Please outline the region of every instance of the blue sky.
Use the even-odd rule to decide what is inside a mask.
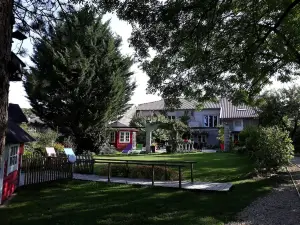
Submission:
[[[147,102],[159,100],[161,98],[156,95],[150,95],[146,93],[147,83],[149,77],[143,72],[139,69],[137,63],[131,68],[134,73],[134,78],[132,79],[136,79],[137,87],[133,96],[132,95],[131,103],[135,104],[139,104]],[[123,40],[122,53],[125,54],[133,55],[134,52],[133,49],[129,47],[128,39],[130,36],[132,28],[128,23],[120,20],[113,14],[106,14],[103,18],[104,21],[111,20],[111,29],[117,34],[121,36]],[[26,93],[22,84],[22,82],[10,82],[9,103],[15,103],[19,104],[23,108],[29,108],[30,106],[29,102],[26,97]],[[32,46],[29,39],[24,41],[23,45],[28,51],[28,55],[31,55],[32,51]],[[286,84],[284,85],[278,82],[274,81],[273,85],[267,88],[268,89],[274,88],[285,87],[289,86],[291,84]],[[27,65],[31,64],[29,57],[24,57],[26,58],[22,58]],[[13,50],[17,48],[18,43],[16,42],[13,46]]]

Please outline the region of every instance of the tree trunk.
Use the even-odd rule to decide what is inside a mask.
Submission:
[[[5,142],[5,135],[7,124],[8,114],[7,116],[8,103],[9,81],[9,73],[8,69],[9,63],[11,59],[11,49],[12,37],[11,39],[13,20],[12,22],[13,14],[12,10],[13,8],[13,0],[1,0],[0,3],[0,156],[4,150]]]

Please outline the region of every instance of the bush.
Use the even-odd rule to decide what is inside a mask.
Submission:
[[[114,177],[125,177],[134,178],[147,179],[151,179],[152,177],[152,166],[144,165],[131,166],[127,167],[126,165],[111,165],[111,176]],[[159,166],[155,166],[154,168],[155,180],[161,180],[159,181],[165,180],[165,167]],[[178,173],[172,169],[167,167],[166,170],[166,180],[178,180]],[[108,172],[108,166],[105,166],[100,169],[100,175],[103,176],[107,176]]]
[[[33,156],[34,154],[34,152],[30,150],[25,149],[23,155],[23,156],[27,157],[25,156]]]
[[[294,141],[295,154],[296,153],[300,153],[300,128],[298,128],[295,134]]]
[[[260,128],[256,126],[247,126],[239,135],[239,146],[244,147],[245,150],[240,152],[247,152],[252,158],[253,154],[260,148],[257,145],[257,141],[260,137]]]
[[[255,153],[256,163],[259,170],[264,169],[268,172],[274,171],[276,172],[281,167],[289,164],[293,156],[294,148],[292,144],[292,140],[291,140],[287,131],[283,131],[277,127],[270,127],[268,128],[264,128],[260,129],[260,136],[257,141],[258,148]]]
[[[65,154],[64,149],[64,145],[63,145],[59,143],[55,143],[54,146],[55,152],[56,150],[57,155],[64,155]]]
[[[256,127],[255,129],[252,127],[247,127],[240,135],[240,141],[241,147],[244,147],[251,158],[255,160],[256,168],[259,172],[275,172],[279,170],[283,166],[288,165],[293,155],[294,148],[292,144],[292,141],[289,137],[289,133],[286,131],[284,131],[277,127],[270,127],[264,128]]]

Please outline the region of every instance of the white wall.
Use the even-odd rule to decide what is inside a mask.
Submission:
[[[201,111],[195,111],[189,122],[189,125],[192,127],[204,127],[204,117],[205,115],[209,115],[218,116],[218,120],[219,120],[220,114],[220,110],[218,109],[205,109]]]

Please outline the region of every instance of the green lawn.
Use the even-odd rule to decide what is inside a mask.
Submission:
[[[102,225],[141,225],[188,225],[212,225],[221,224],[233,219],[235,215],[259,196],[267,193],[276,182],[275,178],[263,180],[246,179],[247,175],[252,170],[251,164],[246,158],[232,154],[223,154],[194,154],[163,156],[138,156],[133,158],[148,160],[156,159],[189,160],[198,160],[196,168],[197,180],[222,181],[233,181],[234,185],[233,189],[229,192],[222,193],[218,192],[195,192],[172,189],[133,186],[79,181],[68,181],[29,186],[20,190],[18,194],[6,208],[0,208],[1,225],[93,225],[97,224]]]
[[[213,225],[220,224],[231,219],[238,212],[245,207],[256,197],[267,192],[269,189],[271,181],[263,180],[257,182],[247,181],[237,184],[231,192],[227,193],[211,193],[182,191],[169,189],[142,187],[123,185],[109,185],[101,183],[74,181],[58,183],[50,183],[24,188],[18,194],[6,208],[0,208],[1,225],[93,225],[97,224],[102,225],[141,225],[139,224],[148,225],[188,225]]]
[[[229,153],[191,153],[187,154],[175,154],[169,155],[165,154],[147,155],[142,155],[130,156],[126,155],[105,157],[96,157],[99,158],[106,159],[139,160],[153,160],[188,161],[194,161],[198,162],[194,165],[194,177],[195,181],[222,182],[230,182],[239,181],[245,179],[249,177],[249,173],[253,171],[253,167],[252,164],[247,157],[240,155]],[[186,179],[190,179],[190,171],[189,167],[183,169],[183,177]],[[104,164],[95,164],[95,173],[97,174],[103,165]]]

